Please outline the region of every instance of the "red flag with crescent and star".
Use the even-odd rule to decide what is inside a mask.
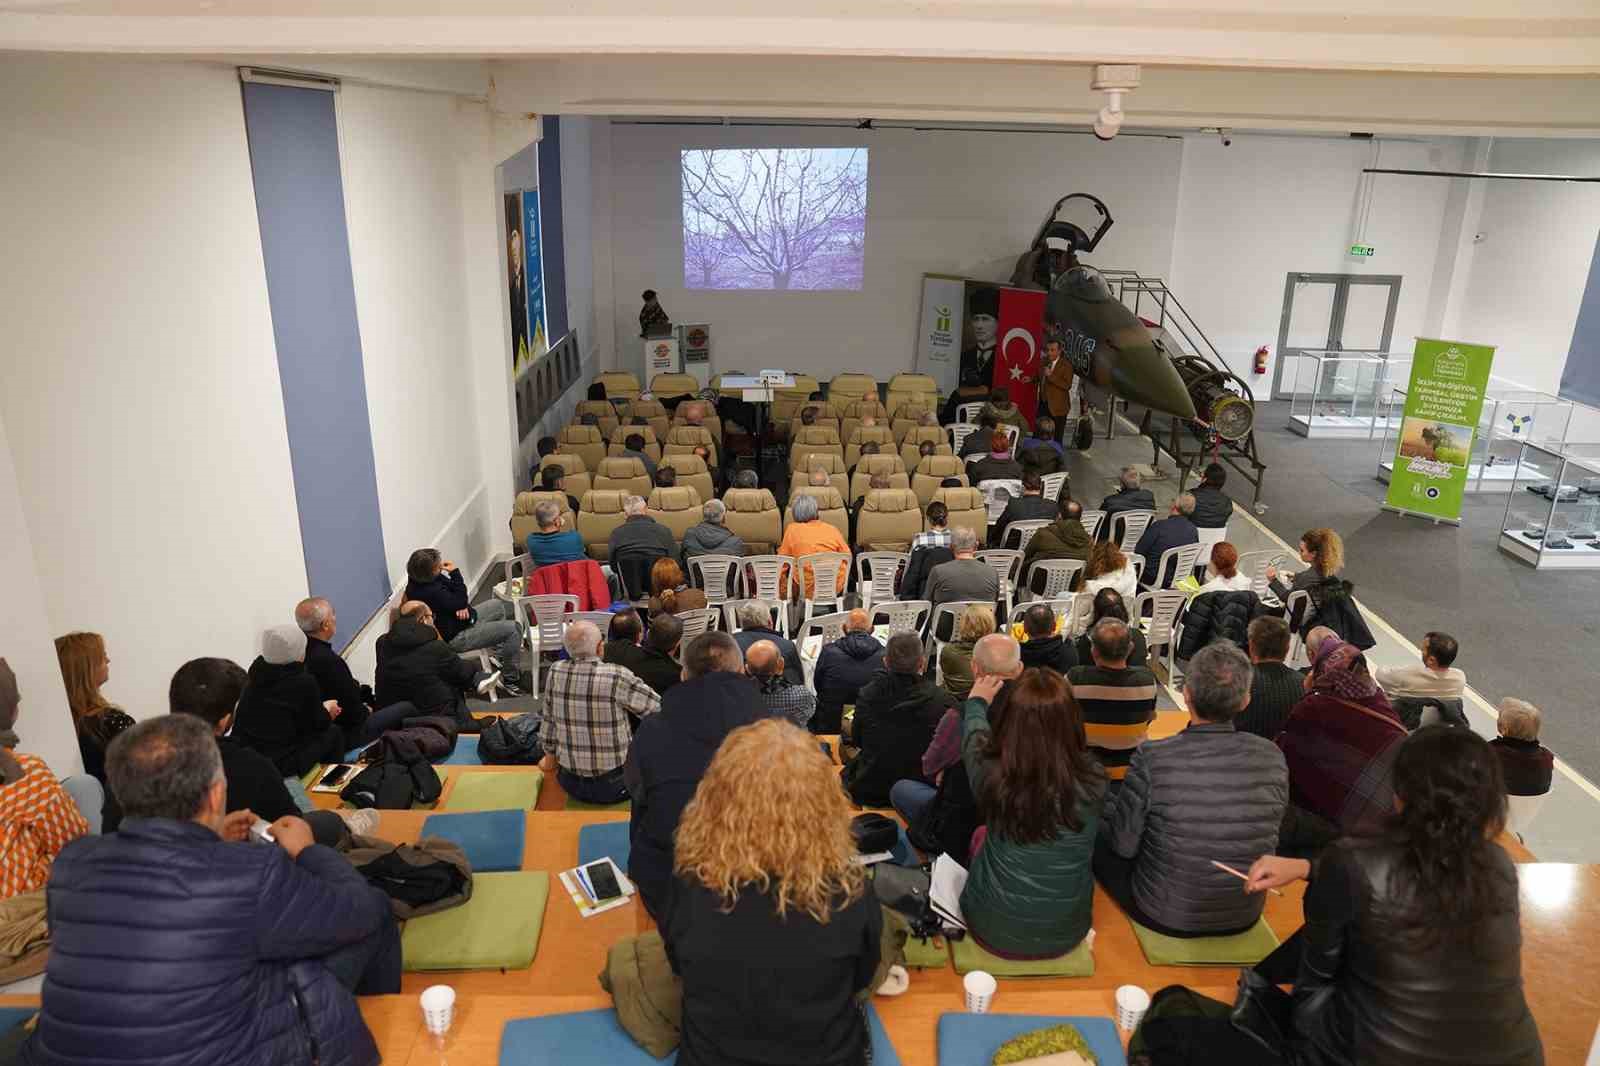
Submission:
[[[1034,423],[1038,406],[1038,378],[1043,347],[1043,317],[1047,294],[1041,291],[1001,288],[1000,293],[993,385],[1006,389],[1030,425]]]

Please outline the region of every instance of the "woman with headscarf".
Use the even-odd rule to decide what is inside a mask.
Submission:
[[[48,880],[54,859],[68,842],[98,829],[104,795],[95,779],[85,776],[70,779],[75,787],[71,795],[39,756],[16,753],[19,740],[15,727],[20,707],[20,694],[16,676],[4,659],[0,657],[0,901],[42,888]]]

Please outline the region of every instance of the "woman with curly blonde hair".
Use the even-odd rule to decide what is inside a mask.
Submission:
[[[103,785],[105,781],[105,751],[115,737],[134,724],[134,720],[102,695],[101,688],[109,679],[110,662],[102,635],[90,632],[73,632],[58,638],[55,645],[85,770]]]
[[[827,1066],[856,1066],[867,1061],[869,1038],[861,992],[870,988],[880,959],[881,911],[866,885],[850,826],[852,810],[833,767],[812,736],[783,720],[767,719],[731,732],[716,753],[681,819],[675,837],[675,878],[669,889],[661,931],[669,960],[683,984],[681,1064],[806,1062]]]
[[[1137,594],[1137,576],[1131,561],[1115,540],[1096,541],[1088,555],[1080,591],[1093,594],[1104,588],[1113,588],[1126,600],[1132,600]]]

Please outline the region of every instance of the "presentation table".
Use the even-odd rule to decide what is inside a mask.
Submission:
[[[755,406],[755,437],[758,442],[763,440],[770,407],[776,393],[795,388],[796,380],[794,375],[786,373],[780,378],[775,375],[738,375],[722,374],[719,384],[722,389],[740,390],[741,400]]]

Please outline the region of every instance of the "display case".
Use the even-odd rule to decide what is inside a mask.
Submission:
[[[1539,569],[1600,568],[1600,474],[1600,444],[1567,443],[1547,446],[1525,441],[1516,460],[1499,539],[1501,550]]]
[[[1519,461],[1529,461],[1522,454],[1522,444],[1531,443],[1559,451],[1566,439],[1573,415],[1574,403],[1554,395],[1491,377],[1471,448],[1465,492],[1504,492],[1512,490]],[[1378,480],[1389,482],[1405,398],[1404,387],[1392,388],[1389,405],[1395,415],[1384,429],[1378,454]],[[1554,470],[1542,472],[1554,477]]]
[[[1397,429],[1401,411],[1391,408],[1393,388],[1409,378],[1410,358],[1391,358],[1384,353],[1323,350],[1308,350],[1297,353],[1288,427],[1305,437],[1369,437],[1392,423]]]

